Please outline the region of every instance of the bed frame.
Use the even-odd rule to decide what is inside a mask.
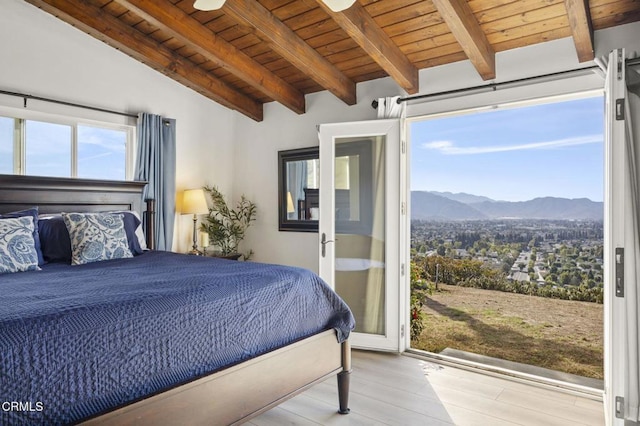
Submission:
[[[349,340],[338,344],[335,330],[328,330],[239,364],[220,370],[209,375],[89,419],[83,425],[178,424],[240,424],[300,393],[309,387],[337,374],[339,400],[339,413],[348,414],[349,379],[351,370],[351,354]],[[142,213],[142,191],[146,182],[131,182],[7,175],[0,175],[0,213],[25,209],[38,205],[41,214],[69,211],[84,212],[114,210],[132,210]],[[153,220],[147,220],[147,241],[149,247],[153,247]],[[154,213],[152,200],[147,202],[147,219]]]

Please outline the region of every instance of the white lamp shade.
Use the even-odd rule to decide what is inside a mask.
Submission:
[[[183,194],[182,213],[185,214],[205,214],[209,213],[209,211],[207,203],[203,189],[194,189],[190,190],[185,190]]]
[[[195,0],[193,7],[198,10],[207,11],[217,10],[221,8],[224,4],[226,0]]]
[[[322,0],[324,4],[328,6],[332,11],[336,12],[340,12],[352,6],[355,2],[355,0]]]

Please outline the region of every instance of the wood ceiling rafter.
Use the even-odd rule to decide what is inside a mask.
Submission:
[[[240,78],[298,114],[303,114],[305,110],[305,102],[304,95],[292,86],[271,72],[229,43],[204,27],[196,20],[168,1],[152,0],[113,0],[119,4],[127,8],[181,42],[190,46],[201,55],[227,69]]]
[[[311,47],[286,25],[276,17],[270,11],[254,0],[226,0],[223,10],[237,20],[254,26],[260,38],[264,40],[280,55],[290,63],[349,105],[356,104],[356,88],[353,82],[315,50]]]
[[[341,12],[333,12],[320,0],[316,0],[318,4],[357,44],[409,94],[416,94],[419,90],[418,70],[414,65],[376,22],[372,17],[357,1],[349,8]]]
[[[485,81],[496,78],[495,61],[495,52],[481,27],[466,0],[431,0],[465,53],[480,75]]]
[[[78,2],[69,0],[25,0],[38,7],[100,40],[122,51],[135,59],[140,61],[211,99],[231,109],[236,110],[257,121],[263,121],[263,109],[261,104],[230,87],[226,84],[159,43],[154,41],[117,18],[97,7],[91,5],[86,2],[82,2],[82,7],[78,7]]]
[[[469,59],[484,79],[495,76],[495,53],[571,36],[580,61],[593,59],[593,31],[639,21],[638,0],[359,0],[350,8],[338,14],[329,11],[321,0],[227,0],[228,5],[217,11],[194,10],[193,0],[26,0],[189,87],[218,102],[257,120],[262,120],[262,103],[276,101],[299,113],[304,112],[304,95],[328,89],[350,105],[355,102],[355,83],[390,76],[409,93],[417,91],[417,70]],[[213,42],[227,47],[214,55],[206,49]],[[160,19],[158,8],[175,12],[170,19]],[[154,14],[141,11],[155,4]],[[323,75],[320,64],[333,71]],[[243,54],[245,63],[238,59]]]
[[[565,0],[565,4],[572,35],[576,49],[579,61],[584,62],[589,61],[594,59],[593,33],[593,26],[590,14],[588,0]]]

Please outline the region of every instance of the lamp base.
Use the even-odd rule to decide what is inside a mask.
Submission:
[[[193,219],[193,242],[192,249],[186,254],[200,256],[204,253],[200,251],[197,246],[197,218],[196,214],[194,214]]]

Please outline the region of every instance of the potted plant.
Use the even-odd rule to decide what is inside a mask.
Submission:
[[[243,195],[235,208],[230,208],[227,203],[223,195],[216,186],[206,186],[202,189],[209,195],[211,202],[208,216],[206,216],[201,224],[201,230],[209,235],[210,244],[218,248],[219,252],[215,253],[219,256],[236,260],[242,256],[247,261],[253,254],[253,250],[241,254],[238,250],[239,243],[244,239],[246,230],[256,218],[257,206]]]

